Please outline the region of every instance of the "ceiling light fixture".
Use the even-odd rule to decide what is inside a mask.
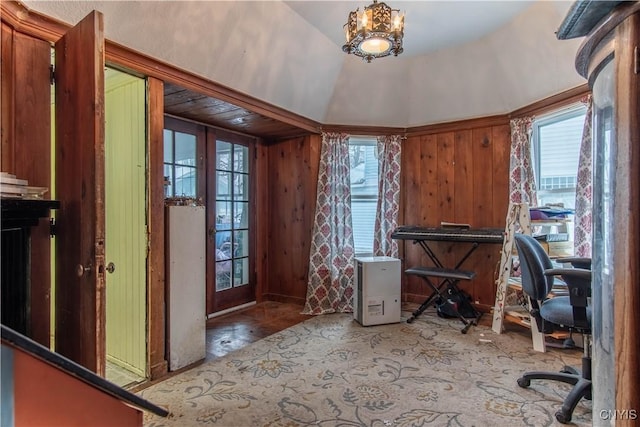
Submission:
[[[392,55],[396,56],[403,52],[404,14],[400,14],[399,10],[393,9],[382,2],[375,0],[372,4],[366,6],[362,12],[358,9],[349,13],[348,20],[344,27],[346,38],[346,43],[342,48],[344,52],[361,57],[368,63],[373,59]]]

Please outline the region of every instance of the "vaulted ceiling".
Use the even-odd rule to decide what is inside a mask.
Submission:
[[[371,126],[407,127],[507,113],[585,82],[574,69],[574,59],[581,39],[558,41],[554,35],[572,2],[566,1],[411,1],[388,0],[387,4],[405,11],[405,51],[401,56],[376,59],[371,64],[342,52],[343,25],[350,10],[367,5],[367,1],[28,1],[23,2],[27,7],[70,24],[75,24],[92,10],[102,11],[105,18],[105,36],[111,40],[266,102],[323,124]]]

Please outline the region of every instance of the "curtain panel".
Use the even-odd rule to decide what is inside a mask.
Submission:
[[[525,117],[510,120],[511,134],[510,165],[510,176],[509,203],[527,203],[531,206],[537,206],[537,196],[535,178],[533,170],[531,155],[531,133],[534,117]]]
[[[398,246],[396,241],[391,238],[392,233],[398,225],[399,202],[400,192],[401,152],[401,136],[396,135],[378,137],[377,141],[378,157],[378,169],[379,187],[374,233],[374,243],[373,248],[374,256],[383,256],[398,257]]]
[[[353,312],[353,307],[354,243],[353,239],[350,186],[349,135],[336,133],[323,133],[317,190],[316,208],[310,253],[308,283],[306,301],[303,313],[315,315],[338,312]]]
[[[574,249],[575,256],[582,257],[591,257],[592,253],[592,158],[592,97],[588,94],[582,101],[587,107],[582,137],[577,176],[575,208]]]

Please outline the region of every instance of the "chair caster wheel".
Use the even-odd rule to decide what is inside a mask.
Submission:
[[[566,424],[570,422],[572,417],[571,418],[571,414],[565,414],[564,411],[560,410],[555,413],[555,416],[557,420],[557,421],[563,424]]]
[[[517,383],[520,387],[525,388],[529,387],[531,382],[530,381],[530,380],[524,377],[520,377],[522,378],[518,378]]]
[[[407,323],[411,324],[416,319],[413,317],[411,317],[407,319]]]

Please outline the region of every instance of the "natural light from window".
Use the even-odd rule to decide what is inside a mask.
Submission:
[[[349,143],[352,217],[355,251],[358,256],[373,255],[373,240],[378,193],[378,170],[377,145],[375,137],[350,137]]]
[[[533,160],[538,191],[538,205],[543,206],[551,204],[561,204],[565,208],[573,209],[575,205],[576,180],[582,135],[586,111],[586,107],[581,105],[542,117],[535,121],[533,127]]]
[[[175,131],[168,129],[164,129],[164,164],[165,198],[180,197],[185,197],[196,198],[196,177],[197,173],[196,160],[196,139],[195,135]]]
[[[577,175],[586,108],[582,103],[538,118],[533,124],[532,147],[532,156],[537,187],[538,206],[550,206],[572,210],[575,209]],[[574,236],[574,214],[568,214],[566,221],[554,226],[543,225],[537,229],[536,233],[567,233],[566,255],[572,254],[572,243]]]

